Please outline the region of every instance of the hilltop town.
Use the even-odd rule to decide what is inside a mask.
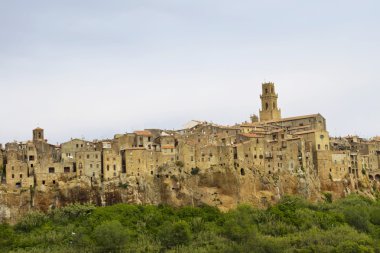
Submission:
[[[262,83],[261,108],[259,116],[251,115],[250,120],[233,126],[225,126],[203,121],[190,121],[183,129],[175,130],[147,129],[124,134],[116,134],[113,139],[91,141],[80,139],[72,139],[59,145],[52,145],[46,141],[43,129],[37,128],[33,130],[32,140],[21,142],[12,142],[0,147],[1,184],[0,189],[0,220],[11,220],[33,209],[46,210],[75,202],[88,202],[100,205],[108,205],[120,202],[143,204],[158,204],[163,203],[177,206],[207,204],[227,210],[241,203],[250,203],[257,206],[264,206],[277,201],[286,194],[297,194],[312,200],[319,200],[329,196],[333,198],[340,198],[354,192],[371,196],[380,187],[380,138],[364,139],[357,136],[351,136],[335,138],[329,136],[326,120],[321,114],[315,114],[286,118],[282,118],[274,83]]]

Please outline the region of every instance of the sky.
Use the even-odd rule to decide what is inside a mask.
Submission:
[[[231,125],[248,120],[250,115],[259,113],[261,84],[266,81],[275,82],[283,117],[320,113],[327,119],[327,126],[331,136],[355,134],[368,138],[380,134],[380,1],[321,0],[317,1],[291,0],[237,0],[233,1],[217,0],[80,0],[16,0],[12,1],[0,0],[0,98],[1,104],[0,143],[32,139],[32,129],[38,126],[45,129],[45,137],[51,143],[63,142],[73,138],[97,139],[112,138],[114,134],[148,128],[179,129],[190,120],[205,120],[220,124]]]

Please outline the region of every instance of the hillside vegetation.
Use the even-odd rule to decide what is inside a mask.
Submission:
[[[280,203],[265,210],[259,210],[247,205],[243,205],[224,214],[215,208],[207,206],[195,208],[191,207],[175,208],[167,206],[148,206],[121,204],[105,207],[96,207],[89,205],[72,205],[46,213],[32,212],[14,226],[4,224],[0,225],[0,252],[185,252],[197,253],[214,252],[256,252],[260,253],[269,252],[334,252],[338,253],[371,252],[380,252],[380,201],[374,201],[357,196],[351,196],[330,204],[328,197],[325,203],[313,204],[297,197],[285,197]]]

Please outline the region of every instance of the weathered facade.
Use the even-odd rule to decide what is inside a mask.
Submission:
[[[330,138],[324,117],[320,114],[283,118],[277,102],[278,97],[273,83],[263,83],[262,88],[260,118],[253,115],[250,123],[237,124],[233,126],[224,126],[202,121],[191,121],[184,129],[172,130],[149,129],[116,135],[114,139],[93,142],[80,139],[73,139],[58,146],[48,144],[45,138],[43,129],[35,128],[32,141],[6,144],[4,150],[0,148],[0,164],[5,167],[7,187],[14,190],[33,188],[33,192],[48,192],[52,189],[70,189],[88,181],[88,187],[101,195],[96,199],[101,203],[107,203],[106,191],[110,191],[115,195],[115,187],[122,186],[128,193],[125,198],[134,203],[167,203],[177,205],[204,203],[227,209],[243,202],[261,205],[278,200],[283,194],[301,194],[310,199],[319,199],[322,192],[331,192],[336,197],[341,197],[353,191],[369,194],[380,184],[380,138],[368,140],[355,137]]]

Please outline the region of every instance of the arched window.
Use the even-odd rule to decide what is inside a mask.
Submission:
[[[266,102],[266,110],[268,110],[269,106],[268,102],[267,104]]]

